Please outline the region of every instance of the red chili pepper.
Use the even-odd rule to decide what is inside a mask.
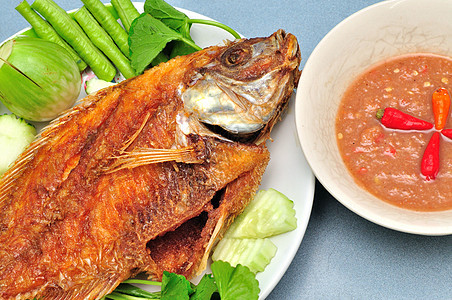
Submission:
[[[441,132],[443,135],[451,139],[452,139],[452,129],[443,129]]]
[[[429,122],[422,120],[407,114],[397,109],[390,107],[378,110],[377,113],[377,118],[381,119],[381,122],[385,127],[393,129],[414,130],[422,130],[429,129],[433,128],[433,124]]]
[[[434,132],[424,152],[421,163],[421,172],[426,178],[426,180],[431,180],[435,179],[438,173],[439,169],[439,152],[440,136],[439,132]]]
[[[447,90],[443,88],[439,88],[433,93],[432,98],[432,104],[435,122],[435,127],[437,130],[441,130],[445,127],[448,114],[451,100],[449,94]]]

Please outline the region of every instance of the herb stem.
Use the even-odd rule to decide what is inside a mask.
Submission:
[[[184,37],[183,36],[181,40],[192,47],[198,51],[203,49],[197,45],[190,39]]]
[[[128,279],[124,281],[123,282],[123,283],[136,284],[141,284],[150,285],[161,286],[162,284],[161,282],[155,281],[146,280],[140,279]]]
[[[147,299],[145,298],[132,296],[130,295],[122,294],[117,292],[113,292],[105,296],[106,298],[116,300],[138,300]]]
[[[209,25],[215,26],[221,28],[230,33],[237,39],[240,39],[241,37],[237,32],[228,26],[218,22],[212,20],[198,19],[189,19],[188,22],[192,24],[195,23]]]

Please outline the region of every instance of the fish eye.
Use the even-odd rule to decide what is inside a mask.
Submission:
[[[245,47],[241,45],[237,46],[239,47],[234,47],[230,48],[223,53],[221,57],[221,60],[222,64],[228,67],[232,67],[236,66],[241,65],[247,62],[251,56],[251,50],[249,47]]]

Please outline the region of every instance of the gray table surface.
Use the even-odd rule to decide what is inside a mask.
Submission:
[[[398,232],[376,225],[354,214],[333,198],[317,181],[313,210],[307,230],[298,252],[286,273],[267,299],[452,299],[452,236],[434,237],[412,235]],[[322,0],[254,0],[232,0],[228,1],[208,0],[167,0],[170,4],[206,15],[227,24],[248,37],[269,35],[277,29],[282,28],[298,37],[302,50],[303,64],[325,34],[346,17],[361,9],[379,1],[373,0],[344,0],[340,1]],[[4,40],[19,30],[28,26],[27,22],[13,9],[21,0],[0,0],[0,40]],[[82,3],[78,0],[55,0],[59,5],[67,10],[80,7]]]

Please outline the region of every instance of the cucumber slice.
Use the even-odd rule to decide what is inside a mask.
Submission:
[[[91,78],[93,79],[87,80],[85,86],[85,90],[88,95],[91,94],[92,94],[100,90],[109,86],[115,85],[115,83],[111,82],[107,82],[107,81],[96,78]]]
[[[293,201],[288,198],[283,194],[274,189],[260,190],[255,197],[240,215],[236,219],[232,224],[226,233],[225,238],[264,238],[287,232],[293,230],[297,227],[297,221],[293,207]]]
[[[36,129],[33,125],[29,124],[22,118],[18,118],[12,114],[0,115],[0,178],[3,174],[24,150],[34,139],[36,135]]]
[[[269,239],[247,239],[223,238],[217,245],[212,256],[212,261],[217,261],[219,260],[228,262],[234,267],[240,264],[249,268],[254,273],[260,272],[264,270],[276,253],[277,248],[273,242]]]

